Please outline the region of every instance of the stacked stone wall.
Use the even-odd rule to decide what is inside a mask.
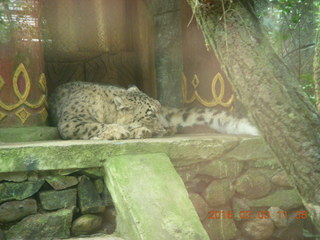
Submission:
[[[99,233],[108,234],[112,234],[115,229],[115,212],[111,197],[105,186],[103,178],[104,174],[103,168],[91,169],[55,171],[8,173],[0,173],[0,240],[34,239],[62,239],[69,238],[73,236],[82,236]]]
[[[211,159],[195,159],[185,166],[182,159],[177,159],[173,162],[177,162],[176,169],[182,178],[189,193],[189,196],[202,222],[204,227],[212,240],[266,240],[311,239],[303,236],[304,233],[313,231],[311,222],[303,205],[301,200],[285,172],[270,152],[263,151],[257,144],[255,152],[255,142],[250,140],[245,140],[236,145],[227,147],[222,150],[223,154],[218,154]]]

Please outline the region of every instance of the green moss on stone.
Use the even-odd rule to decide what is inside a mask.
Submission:
[[[22,200],[27,198],[35,194],[41,187],[44,183],[44,181],[35,181],[37,182],[27,181],[29,182],[15,183],[6,182],[4,183],[0,183],[0,203],[11,200]]]
[[[189,240],[209,240],[208,236],[204,229],[190,200],[184,185],[171,163],[170,159],[164,154],[141,154],[137,155],[129,155],[113,157],[107,161],[105,166],[106,172],[106,183],[114,201],[117,212],[117,226],[119,231],[123,237],[133,240],[144,239],[153,239],[166,240],[170,239]]]
[[[25,142],[36,141],[51,140],[55,140],[60,139],[60,136],[58,131],[56,127],[24,127],[20,128],[1,128],[0,131],[1,131],[0,138],[0,142]]]
[[[10,240],[23,239],[38,240],[49,239],[66,238],[70,237],[70,233],[71,223],[73,214],[73,210],[65,209],[54,212],[49,213],[32,215],[25,218],[15,225],[9,229],[6,235],[7,239]]]

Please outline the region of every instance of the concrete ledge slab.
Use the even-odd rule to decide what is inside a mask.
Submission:
[[[0,128],[0,142],[24,142],[37,141],[52,140],[56,140],[60,139],[60,136],[57,128],[55,127],[49,127],[43,126],[45,127],[38,127],[6,128]]]
[[[99,141],[95,140],[87,141],[79,140],[67,141],[65,140],[55,141],[21,143],[12,143],[0,144],[0,172],[14,172],[25,171],[48,170],[100,167],[112,156],[128,154],[163,153],[167,154],[174,163],[175,166],[181,166],[199,162],[206,160],[217,159],[238,146],[241,146],[240,142],[246,139],[254,137],[244,136],[216,135],[183,135],[167,138],[159,138],[132,140],[112,141]],[[260,138],[255,138],[262,148],[266,148],[272,158],[272,154]],[[264,156],[268,154],[264,153]]]
[[[110,158],[105,165],[106,176],[105,181],[113,199],[117,213],[117,230],[123,238],[133,240],[153,239],[162,240],[174,239],[177,240],[210,240],[202,225],[198,216],[189,198],[183,182],[179,175],[176,172],[169,158],[164,154],[140,154],[138,155],[125,155]]]

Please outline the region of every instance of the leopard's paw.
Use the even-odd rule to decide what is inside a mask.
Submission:
[[[124,127],[123,126],[114,124],[115,125],[110,125],[96,137],[101,139],[110,140],[117,140],[126,139],[130,138],[130,132]]]
[[[145,127],[138,127],[140,128],[136,128],[132,130],[131,131],[131,137],[137,139],[148,138],[152,137],[152,131],[149,129]]]

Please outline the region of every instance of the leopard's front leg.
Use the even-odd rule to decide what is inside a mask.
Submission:
[[[131,138],[130,133],[126,127],[121,125],[115,124],[107,124],[96,122],[88,122],[81,120],[77,121],[75,118],[71,121],[62,121],[58,123],[58,127],[60,134],[63,139],[79,139],[86,140],[90,139],[95,140],[113,140],[126,139]]]
[[[149,129],[145,127],[138,127],[140,128],[136,128],[130,131],[130,137],[135,139],[139,139],[148,138],[152,137],[152,131]]]
[[[133,123],[128,125],[128,129],[130,133],[130,138],[135,139],[139,139],[148,138],[152,137],[152,131],[148,128],[144,126],[143,126],[139,123]]]

